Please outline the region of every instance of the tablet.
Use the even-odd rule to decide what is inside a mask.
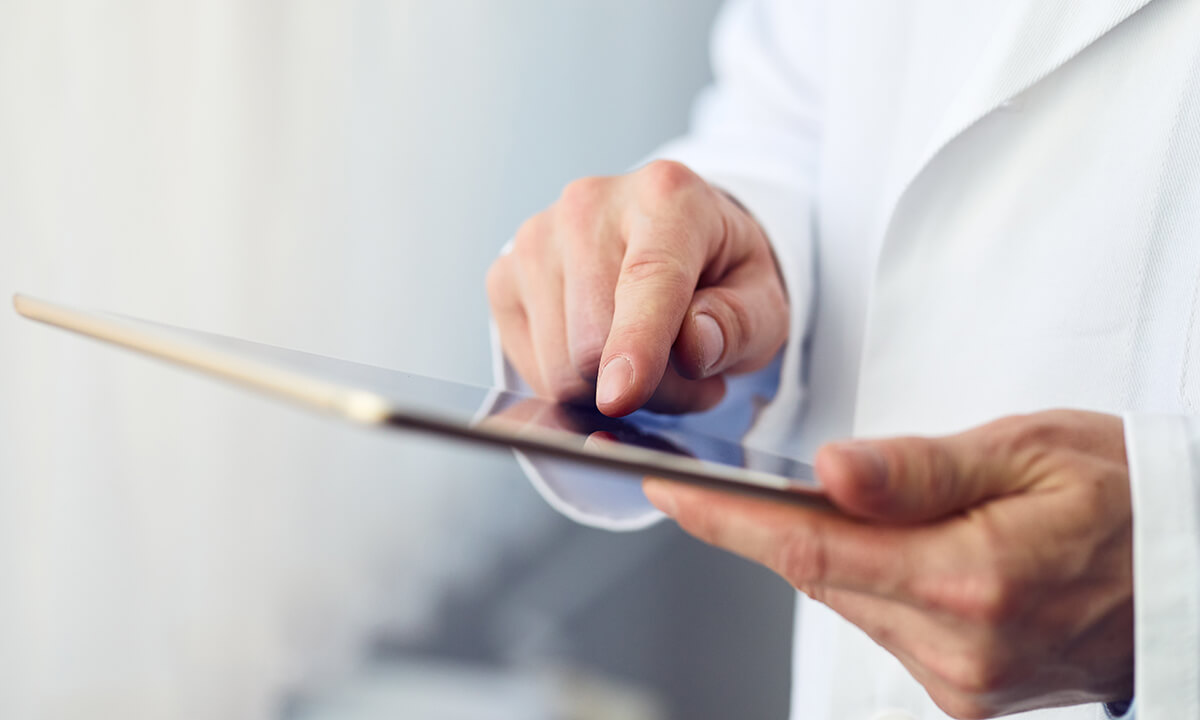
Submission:
[[[565,405],[508,391],[458,383],[102,312],[87,311],[19,294],[13,297],[16,310],[23,316],[180,365],[366,426],[431,434],[482,445],[499,446],[628,473],[633,482],[648,474],[726,490],[745,492],[828,509],[833,507],[821,492],[811,466],[794,459],[752,449],[729,440],[681,430],[672,418],[642,411],[621,419],[608,418],[592,407]]]

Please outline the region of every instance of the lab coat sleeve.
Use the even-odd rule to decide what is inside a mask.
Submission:
[[[792,432],[803,400],[803,347],[814,299],[813,213],[821,130],[825,45],[825,0],[774,1],[740,0],[727,4],[718,19],[712,45],[714,82],[696,102],[689,134],[660,148],[653,157],[678,160],[735,198],[755,217],[773,247],[788,293],[791,310],[788,339],[779,364],[762,371],[775,386],[773,401],[756,416],[752,428],[736,428],[737,435],[748,434],[748,443],[781,452]],[[726,403],[747,403],[753,398],[741,388],[760,395],[764,383],[752,382],[730,390]]]
[[[802,402],[802,344],[810,314],[813,293],[812,208],[819,134],[823,1],[733,0],[724,7],[715,24],[711,51],[715,81],[696,101],[689,133],[652,153],[646,160],[673,159],[683,163],[735,199],[755,217],[772,244],[791,302],[790,337],[780,357],[763,371],[729,381],[726,397],[716,409],[684,418],[679,424],[736,439],[754,431],[750,443],[777,450]],[[644,528],[662,518],[641,494],[640,484],[614,474],[541,458],[533,459],[518,453],[518,459],[535,487],[551,505],[578,522],[613,530]],[[495,382],[508,389],[528,389],[503,357],[493,335]]]
[[[1134,531],[1135,681],[1136,717],[1142,720],[1162,720],[1200,717],[1200,417],[1131,415],[1125,418],[1126,442],[1131,478]]]

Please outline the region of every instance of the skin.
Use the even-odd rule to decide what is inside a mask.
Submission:
[[[505,354],[536,393],[562,402],[594,398],[600,411],[621,417],[645,405],[659,412],[691,412],[713,407],[724,396],[724,373],[756,371],[770,362],[783,344],[788,328],[788,302],[768,242],[756,222],[733,202],[681,164],[659,161],[626,176],[582,179],[569,184],[553,207],[527,220],[515,236],[512,252],[499,258],[489,270],[486,288]]]
[[[762,564],[859,627],[900,660],[942,709],[956,718],[987,718],[1036,708],[1129,698],[1133,682],[1132,512],[1122,422],[1114,416],[1076,411],[1055,411],[1002,419],[951,437],[891,438],[826,445],[818,454],[815,469],[840,515],[647,478],[646,497],[694,536]],[[618,417],[644,406],[666,413],[709,409],[724,396],[724,375],[761,369],[776,355],[787,334],[789,306],[766,236],[749,213],[680,164],[659,162],[628,175],[575,181],[553,206],[524,223],[509,254],[499,258],[488,273],[488,294],[507,358],[537,393],[561,401],[595,401],[601,412]]]
[[[645,481],[646,497],[696,537],[762,564],[859,627],[900,660],[943,710],[955,718],[987,718],[1037,708],[1130,698],[1133,691],[1132,517],[1121,419],[1073,410],[1006,418],[952,437],[894,438],[824,446],[816,458],[817,474],[844,516],[712,492],[655,479]]]

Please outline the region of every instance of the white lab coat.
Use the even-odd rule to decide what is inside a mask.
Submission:
[[[769,385],[775,399],[755,418],[746,440],[801,456],[838,437],[950,433],[1006,415],[1059,406],[1125,414],[1135,517],[1136,713],[1141,720],[1176,720],[1200,716],[1200,0],[1015,0],[982,4],[954,0],[746,0],[731,3],[718,22],[713,51],[716,84],[699,100],[692,133],[662,150],[736,196],[759,220],[777,249],[793,305],[793,328],[780,365],[734,385],[718,416]],[[813,720],[945,717],[896,660],[835,614],[802,597],[798,605],[792,717]],[[552,464],[525,464],[536,484],[558,508],[593,524],[630,529],[654,520],[640,496],[616,483],[566,484]],[[1100,704],[1028,713],[1021,718],[1104,718]],[[497,366],[508,383],[516,382],[510,369]]]

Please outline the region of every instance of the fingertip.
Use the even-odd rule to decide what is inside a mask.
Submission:
[[[828,491],[830,485],[839,476],[841,469],[840,456],[837,451],[837,446],[831,443],[827,443],[818,448],[813,464],[817,474]]]
[[[689,380],[701,380],[719,374],[727,363],[728,345],[725,333],[717,314],[710,309],[702,309],[694,304],[687,314],[672,349],[672,362],[678,373]]]
[[[587,451],[600,452],[613,445],[621,444],[619,440],[613,433],[605,431],[597,431],[588,435],[584,440],[583,449]]]
[[[649,502],[666,515],[673,517],[677,514],[678,506],[673,490],[673,484],[660,478],[647,476],[643,481],[643,492]]]
[[[628,358],[622,355],[618,355],[609,359],[600,370],[597,386],[597,404],[601,406],[610,406],[618,402],[629,393],[633,383],[634,373],[632,364]]]
[[[709,312],[695,312],[690,315],[688,326],[681,334],[681,339],[686,341],[687,348],[681,366],[685,369],[684,376],[693,379],[703,379],[718,372],[725,353],[725,334],[715,317]]]
[[[821,486],[825,493],[835,500],[844,496],[846,488],[853,482],[849,475],[850,470],[845,464],[837,446],[833,444],[825,444],[819,448],[814,460],[814,469]]]

